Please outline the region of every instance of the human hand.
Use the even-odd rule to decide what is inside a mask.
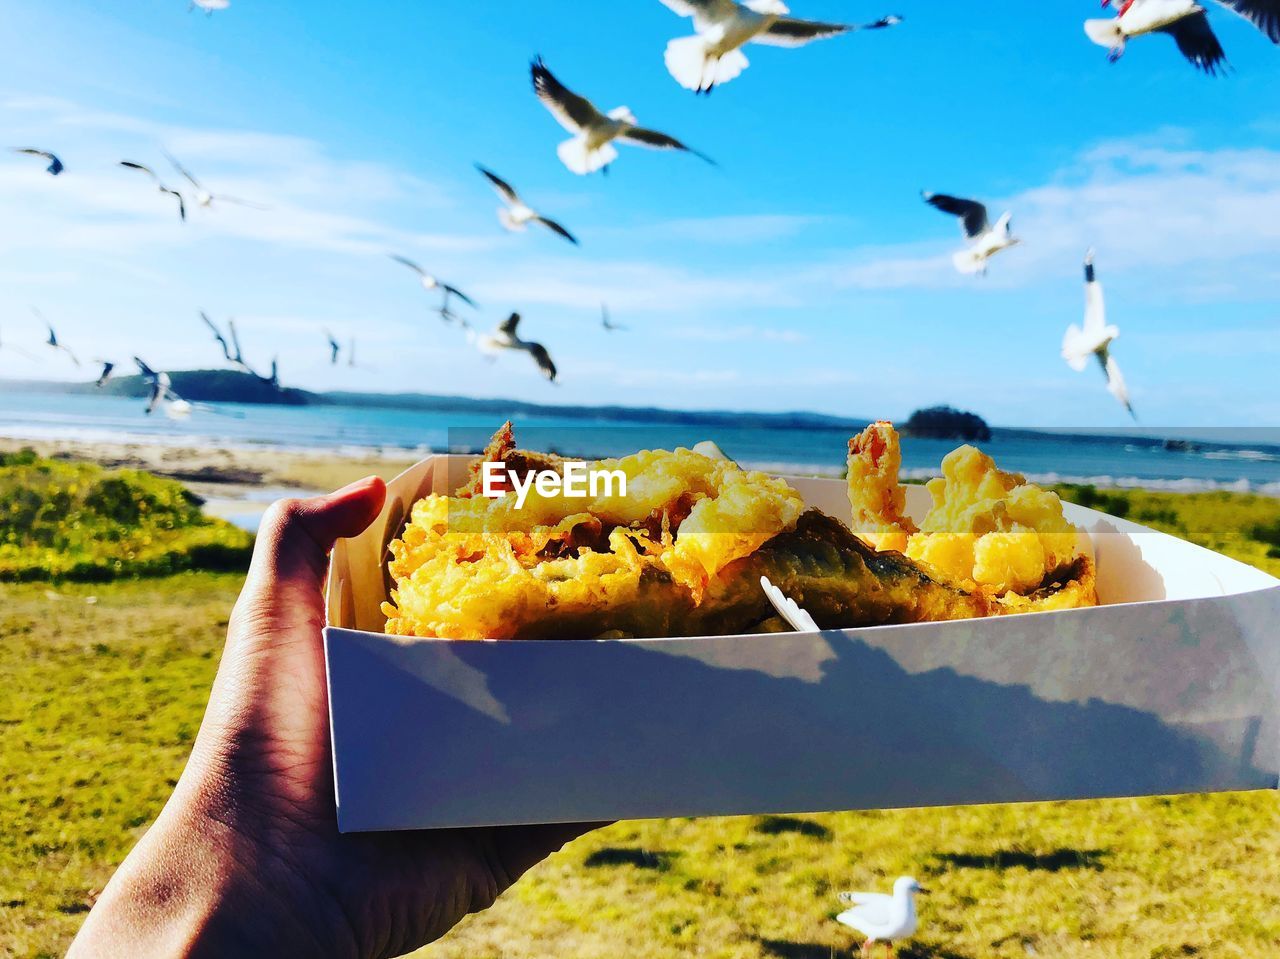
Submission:
[[[485,909],[528,868],[591,827],[562,825],[383,834],[339,835],[336,822],[322,637],[324,614],[322,595],[328,553],[337,539],[357,535],[379,514],[386,492],[381,480],[371,477],[328,496],[276,503],[264,517],[247,581],[232,615],[228,637],[206,714],[186,769],[162,813],[107,886],[72,947],[70,957],[194,954],[368,957],[401,955],[443,935],[467,914]]]

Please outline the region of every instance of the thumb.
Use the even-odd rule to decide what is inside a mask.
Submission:
[[[365,530],[381,511],[386,491],[384,481],[371,475],[326,496],[276,501],[265,513],[259,532],[244,592],[260,600],[279,599],[282,592],[312,598],[318,604],[325,577],[328,555],[337,539],[356,536]]]

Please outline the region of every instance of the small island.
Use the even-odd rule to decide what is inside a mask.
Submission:
[[[988,424],[980,417],[973,413],[957,410],[949,406],[940,406],[915,411],[903,426],[902,431],[905,435],[916,438],[981,442],[989,441],[992,435]]]

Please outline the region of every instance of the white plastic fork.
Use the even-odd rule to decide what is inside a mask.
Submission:
[[[821,631],[811,616],[793,600],[786,596],[766,577],[761,576],[761,585],[767,597],[780,616],[790,624],[797,632],[810,633]]]

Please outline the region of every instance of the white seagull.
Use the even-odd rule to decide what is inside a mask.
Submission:
[[[1103,7],[1116,6],[1117,14],[1114,18],[1086,20],[1085,32],[1092,41],[1109,49],[1109,59],[1114,62],[1124,55],[1129,38],[1156,33],[1172,36],[1184,58],[1209,75],[1215,75],[1226,68],[1225,53],[1209,21],[1206,7],[1192,0],[1103,0]],[[1218,0],[1219,4],[1249,20],[1274,43],[1280,44],[1280,0]]]
[[[189,12],[193,11],[198,8],[204,11],[210,16],[216,11],[220,11],[228,9],[230,5],[230,0],[191,0],[189,8]]]
[[[193,406],[172,390],[170,374],[155,371],[141,359],[135,356],[134,360],[149,390],[147,405],[145,411],[147,415],[153,414],[157,408],[161,408],[167,417],[174,419],[184,419],[190,416]]]
[[[580,243],[571,233],[560,224],[537,213],[522,200],[515,189],[494,173],[481,165],[476,164],[476,168],[490,183],[505,205],[498,210],[499,220],[506,229],[513,232],[523,232],[531,222],[537,223],[549,229],[575,245]]]
[[[418,274],[422,287],[428,291],[438,290],[442,292],[443,298],[439,312],[447,322],[457,318],[449,309],[451,298],[455,297],[473,308],[477,307],[472,299],[453,286],[443,282],[433,275],[424,270],[420,265],[402,256],[394,254],[388,254],[391,259],[405,266]]]
[[[531,63],[531,74],[536,94],[551,114],[574,137],[558,145],[557,154],[570,171],[582,176],[606,169],[619,156],[612,141],[616,141],[662,150],[676,150],[690,153],[713,165],[714,161],[669,135],[640,126],[634,114],[626,107],[615,108],[606,115],[587,99],[565,88],[547,68],[540,57]]]
[[[739,76],[750,63],[740,48],[750,42],[778,47],[798,47],[818,39],[831,37],[861,29],[882,29],[901,23],[902,17],[892,15],[861,26],[789,18],[790,9],[780,0],[750,0],[740,3],[735,0],[660,0],[663,4],[681,16],[694,18],[695,36],[673,39],[666,48],[665,61],[668,70],[681,86],[700,94],[709,94],[715,87]]]
[[[165,185],[154,171],[141,163],[126,160],[120,162],[120,166],[138,171],[148,176],[156,185],[160,193],[172,196],[177,200],[180,219],[185,222],[187,215],[185,200],[180,192],[172,189]]]
[[[215,194],[206,189],[176,158],[166,152],[165,156],[178,173],[191,184],[195,191],[195,201],[200,207],[210,209],[215,202],[232,204],[258,210],[265,210],[266,208],[258,204],[238,198],[221,194]]]
[[[46,172],[53,176],[58,176],[64,171],[65,167],[60,158],[51,152],[31,147],[24,147],[20,148],[14,148],[13,152],[24,155],[37,157],[47,162]]]
[[[113,361],[99,360],[94,361],[99,363],[102,368],[99,376],[95,383],[96,387],[101,388],[111,376],[116,364]]]
[[[970,244],[967,249],[957,252],[953,258],[956,269],[963,274],[986,274],[988,261],[992,256],[1021,242],[1011,233],[1012,214],[1006,211],[993,226],[990,222],[987,208],[977,201],[925,191],[922,196],[928,204],[941,211],[960,218],[963,232]]]
[[[895,881],[892,895],[866,892],[844,892],[839,894],[839,901],[853,906],[835,917],[838,922],[855,930],[867,937],[861,948],[861,955],[867,955],[875,942],[888,944],[891,956],[894,952],[892,944],[910,938],[918,929],[918,919],[914,895],[927,893],[914,878],[903,876]]]
[[[1107,323],[1103,289],[1096,277],[1093,250],[1089,250],[1084,261],[1086,309],[1082,328],[1073,324],[1068,329],[1063,340],[1062,355],[1070,367],[1077,372],[1083,371],[1091,358],[1095,358],[1107,376],[1107,389],[1126,409],[1136,421],[1136,414],[1131,403],[1126,383],[1110,350],[1111,343],[1119,336],[1118,328]]]
[[[542,344],[521,339],[516,331],[522,317],[517,312],[513,314],[491,333],[478,338],[477,344],[481,351],[491,355],[503,350],[514,350],[527,352],[536,362],[542,374],[552,383],[556,381],[557,370],[548,352]]]

